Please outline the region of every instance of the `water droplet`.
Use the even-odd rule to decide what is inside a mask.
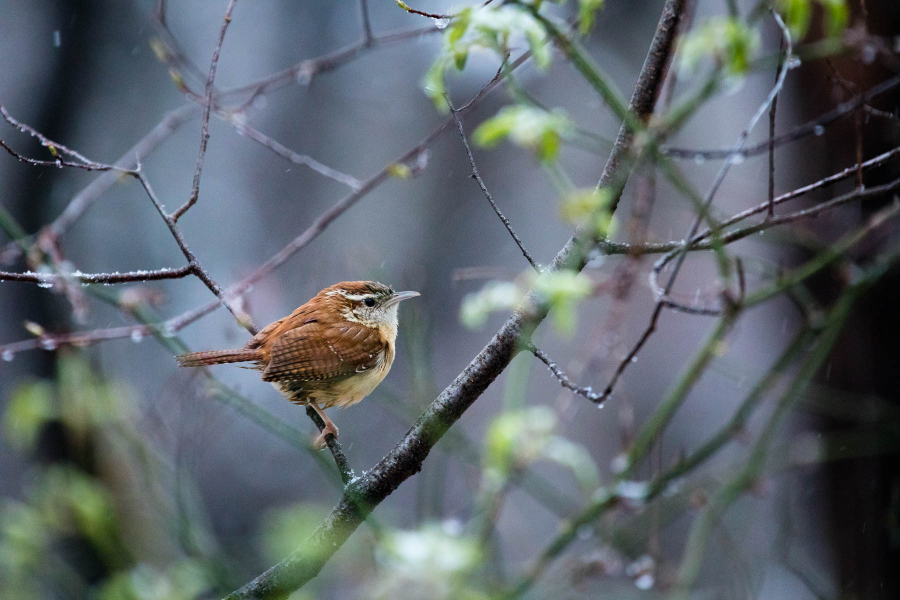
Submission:
[[[441,30],[446,29],[450,22],[450,19],[444,18],[433,18],[434,26]]]
[[[706,157],[701,153],[697,153],[694,157],[694,161],[696,165],[701,165],[705,163]]]
[[[40,344],[43,349],[51,351],[57,349],[58,345],[56,341],[51,338],[45,338],[40,341]]]
[[[825,131],[825,127],[821,125],[816,125],[814,128],[814,134],[817,136],[821,136],[823,135]]]
[[[130,337],[133,343],[138,343],[143,340],[144,336],[143,332],[138,329],[134,329],[131,333]]]
[[[864,64],[872,64],[875,60],[877,56],[877,52],[875,48],[871,45],[868,44],[863,47],[862,54],[862,60]]]
[[[787,62],[785,66],[789,70],[795,69],[801,66],[802,62],[800,58],[796,56],[791,56]]]
[[[641,575],[635,579],[635,584],[638,589],[643,590],[647,590],[652,588],[655,581],[653,575],[646,573]]]
[[[14,353],[10,350],[4,350],[0,356],[4,362],[11,362],[14,358]]]
[[[738,165],[743,163],[745,159],[744,153],[735,153],[728,156],[728,162],[733,165]]]
[[[60,30],[54,30],[53,35],[53,43],[54,47],[58,47],[57,48],[61,46],[61,34]]]
[[[628,456],[625,454],[618,454],[611,462],[610,467],[613,473],[622,473],[628,468],[629,464]]]
[[[636,355],[634,356],[632,356],[632,358],[630,360],[631,363],[635,363],[638,362],[638,356]]]
[[[313,75],[312,71],[309,67],[305,66],[303,68],[299,69],[295,75],[295,80],[298,85],[303,86],[308,86],[311,82]]]

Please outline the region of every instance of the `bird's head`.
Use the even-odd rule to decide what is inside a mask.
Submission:
[[[325,302],[346,320],[363,324],[396,335],[398,321],[397,317],[398,305],[402,300],[418,296],[418,292],[411,291],[395,292],[389,286],[373,281],[352,281],[339,283],[323,290],[320,294]]]

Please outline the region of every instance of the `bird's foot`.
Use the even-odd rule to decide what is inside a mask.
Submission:
[[[336,441],[340,433],[332,421],[328,420],[325,426],[318,436],[313,440],[313,445],[316,449],[321,450],[327,446],[326,437],[331,433],[334,437]]]

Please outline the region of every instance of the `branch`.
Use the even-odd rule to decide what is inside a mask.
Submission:
[[[43,287],[48,287],[58,282],[63,282],[67,279],[74,280],[82,284],[103,284],[108,285],[135,282],[140,282],[183,278],[194,273],[194,269],[190,264],[177,269],[163,268],[159,270],[86,274],[78,271],[66,274],[41,273],[31,272],[22,273],[0,272],[0,281],[13,281],[33,283]]]
[[[536,272],[540,273],[541,269],[526,249],[521,240],[515,232],[508,218],[504,215],[495,202],[486,187],[478,171],[470,148],[467,140],[461,120],[449,97],[445,95],[445,99],[455,120],[460,137],[472,169],[471,177],[475,179],[489,203],[512,237],[525,258],[529,262]],[[498,80],[503,68],[503,64],[501,66],[492,82]]]
[[[775,137],[772,143],[777,146],[796,141],[812,135],[822,135],[826,127],[843,118],[853,114],[861,106],[878,96],[900,85],[900,75],[896,75],[876,86],[812,120],[796,127],[785,133]],[[689,159],[704,159],[721,160],[732,159],[736,156],[743,158],[763,153],[768,151],[770,143],[768,139],[761,143],[743,148],[738,155],[731,149],[696,150],[664,146],[661,150],[663,154],[676,158]]]
[[[293,554],[229,596],[233,600],[284,595],[298,588],[315,576],[372,510],[408,478],[419,471],[430,450],[452,424],[456,422],[503,370],[521,348],[521,344],[547,315],[547,308],[537,302],[536,294],[532,291],[525,302],[507,321],[487,345],[428,408],[394,449],[371,470],[349,484],[340,502],[306,542]],[[632,102],[636,118],[645,119],[650,115],[641,107],[653,106],[661,88],[662,75],[671,55],[677,25],[683,11],[684,0],[667,0]],[[553,271],[568,268],[582,269],[586,258],[580,250],[581,240],[573,236],[548,268]]]
[[[173,221],[177,223],[181,216],[196,203],[199,195],[200,180],[209,137],[209,120],[213,102],[213,88],[220,52],[227,29],[231,22],[233,9],[237,0],[229,0],[222,25],[213,53],[206,83],[201,124],[201,135],[200,148],[195,167],[191,192],[188,201],[172,214]]]
[[[334,435],[330,434],[325,437],[326,444],[332,454],[343,484],[348,485],[353,477],[353,471],[350,467],[349,462],[344,453],[341,445]],[[306,414],[313,422],[320,433],[325,429],[325,424],[319,415],[311,406],[306,405]]]
[[[294,164],[306,166],[322,175],[345,185],[355,190],[359,190],[362,184],[359,180],[352,176],[336,170],[323,164],[309,156],[294,151],[249,125],[241,122],[232,116],[229,120],[237,133],[250,139],[267,148],[279,156]]]
[[[589,387],[579,387],[573,384],[565,374],[549,356],[542,350],[538,348],[531,341],[525,342],[525,348],[534,354],[540,360],[544,363],[557,379],[562,386],[570,390],[574,393],[582,396],[595,403],[602,404],[603,400],[602,394],[596,393]]]

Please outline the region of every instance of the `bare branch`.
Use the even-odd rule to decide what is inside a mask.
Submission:
[[[350,483],[353,476],[353,471],[345,454],[339,441],[332,435],[330,434],[325,437],[325,442],[333,457],[339,472],[341,479],[345,486]],[[313,422],[320,433],[325,429],[325,424],[321,417],[311,406],[306,405],[306,414]]]
[[[562,386],[570,390],[574,393],[582,396],[594,403],[601,404],[604,399],[602,394],[593,392],[590,387],[579,387],[572,383],[566,375],[548,355],[542,350],[538,348],[529,340],[525,345],[526,349],[533,353],[539,359],[544,363],[557,379]]]
[[[222,26],[213,52],[205,89],[205,95],[201,120],[201,138],[199,154],[196,163],[191,192],[188,201],[172,214],[173,221],[177,223],[181,216],[196,203],[199,195],[200,180],[209,137],[209,120],[213,102],[214,81],[221,49],[227,29],[231,22],[233,9],[237,0],[229,0]]]
[[[854,113],[858,107],[870,101],[876,97],[900,85],[900,75],[895,75],[865,92],[810,121],[794,128],[787,132],[775,137],[773,142],[776,147],[802,139],[811,135],[821,135],[828,126],[841,119]],[[733,160],[735,156],[743,158],[767,152],[770,144],[769,140],[758,144],[742,148],[736,155],[734,149],[696,150],[672,147],[665,147],[661,149],[662,153],[675,158],[686,159]]]
[[[294,151],[249,125],[231,117],[231,122],[235,130],[239,135],[243,135],[269,149],[276,154],[294,164],[306,166],[320,174],[356,190],[360,189],[362,183],[354,177],[336,170],[323,164],[309,156]]]
[[[489,203],[516,243],[525,258],[529,262],[536,272],[540,273],[541,269],[524,246],[523,243],[513,229],[509,220],[501,211],[493,199],[479,173],[466,137],[462,123],[457,110],[454,107],[449,97],[445,95],[446,101],[455,120],[460,137],[472,169],[471,177],[475,179]],[[497,80],[502,72],[503,66],[501,66],[492,82]]]
[[[368,6],[368,0],[360,0],[360,10],[363,32],[363,40],[364,44],[369,45],[373,38],[372,30]]]
[[[64,282],[67,278],[83,284],[115,284],[185,278],[194,273],[194,269],[190,264],[177,269],[162,268],[157,270],[107,273],[86,273],[77,272],[62,274],[28,272],[24,273],[13,273],[0,271],[0,281],[13,281],[33,283],[48,287],[58,282]]]
[[[776,94],[772,100],[769,116],[769,182],[768,195],[769,199],[768,218],[774,217],[775,179],[775,147],[776,113],[777,109],[778,95]],[[776,69],[776,82],[781,75],[781,71],[785,68],[784,63],[784,49],[785,45],[783,37],[780,43],[778,63]]]

